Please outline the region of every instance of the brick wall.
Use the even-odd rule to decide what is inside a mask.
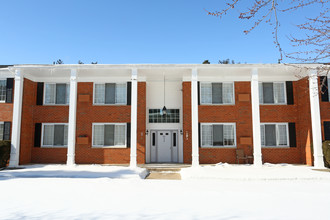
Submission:
[[[305,79],[293,82],[294,98],[294,105],[260,105],[260,119],[261,123],[266,122],[294,122],[296,125],[297,147],[283,148],[262,148],[263,162],[276,163],[311,164],[313,160],[311,150],[311,127],[310,110],[308,88],[308,81]],[[244,94],[251,97],[251,91],[250,82],[235,82],[235,105],[199,105],[199,123],[236,123],[236,136],[237,148],[243,148],[247,155],[253,155],[253,144],[241,144],[240,137],[250,137],[252,140],[252,114],[251,101],[239,101],[239,95]],[[190,82],[183,82],[183,107],[184,149],[184,163],[191,163],[191,86]],[[236,157],[235,148],[199,148],[200,163],[216,163],[221,162],[236,163]],[[322,120],[329,119],[329,103],[321,103],[321,112]],[[189,135],[189,139],[186,141],[186,131]]]
[[[251,101],[239,101],[238,97],[240,93],[241,94],[248,94],[250,98],[251,89],[250,82],[235,82],[235,105],[199,105],[199,123],[236,123],[236,138],[237,148],[241,148],[244,149],[245,153],[252,156],[252,145],[240,144],[240,137],[248,137],[252,138],[252,120]],[[236,148],[199,148],[200,163],[217,163],[219,162],[236,163]]]
[[[183,162],[186,163],[191,163],[192,161],[192,152],[191,131],[191,82],[183,82],[182,85],[182,90],[183,98],[182,96],[183,106],[182,105],[183,112]]]
[[[76,163],[81,164],[128,164],[130,160],[130,148],[121,149],[119,148],[92,148],[92,123],[102,122],[109,123],[125,123],[130,122],[130,116],[131,106],[126,105],[122,106],[97,106],[93,105],[93,83],[78,83],[77,121],[76,130],[76,137],[83,135],[88,136],[88,144],[76,144]],[[69,106],[37,106],[36,101],[37,83],[26,79],[24,83],[24,91],[22,113],[21,147],[20,160],[20,164],[33,163],[65,163],[67,158],[67,148],[46,148],[34,147],[34,137],[35,123],[68,123],[68,115]],[[146,84],[143,82],[138,83],[138,120],[137,157],[138,163],[145,163],[145,140],[146,96]],[[79,101],[79,95],[88,95],[90,99],[86,102]]]

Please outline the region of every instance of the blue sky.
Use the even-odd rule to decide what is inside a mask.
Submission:
[[[0,37],[0,64],[50,64],[58,59],[62,59],[66,64],[76,63],[80,60],[86,63],[97,61],[102,64],[149,63],[202,63],[206,58],[212,63],[229,58],[241,63],[276,63],[279,57],[278,52],[273,43],[272,30],[267,24],[262,24],[258,29],[247,35],[242,32],[252,24],[248,21],[242,21],[238,19],[237,8],[221,19],[207,15],[204,9],[211,10],[218,10],[225,7],[224,1],[216,0],[169,0],[165,1],[151,0],[95,0],[91,1],[79,0],[20,0],[0,1],[1,8],[0,19],[1,32]],[[294,25],[299,22],[308,15],[314,15],[320,9],[313,8],[281,16],[281,41],[284,48],[290,50],[290,46],[287,40],[287,36],[298,32]]]

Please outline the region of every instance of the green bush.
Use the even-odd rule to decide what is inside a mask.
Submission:
[[[330,141],[324,141],[322,145],[323,152],[324,158],[324,162],[326,167],[330,168]]]
[[[0,167],[6,167],[9,159],[10,157],[11,144],[10,141],[0,141]]]

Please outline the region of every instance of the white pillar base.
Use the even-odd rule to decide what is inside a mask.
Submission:
[[[197,156],[193,155],[195,156],[192,156],[192,167],[198,167],[199,165],[199,155]]]
[[[131,156],[130,159],[130,168],[136,168],[137,166],[137,157],[135,156]]]

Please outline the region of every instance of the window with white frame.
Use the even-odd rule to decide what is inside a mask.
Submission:
[[[44,104],[52,105],[59,104],[65,105],[69,104],[70,94],[70,84],[62,83],[45,83],[45,90],[44,95],[45,93],[44,100]]]
[[[260,104],[286,104],[286,87],[285,82],[259,82],[259,100]]]
[[[261,144],[262,146],[279,147],[288,147],[289,145],[289,140],[288,123],[262,123],[260,129],[261,127]]]
[[[42,126],[42,146],[45,147],[54,147],[58,146],[59,147],[63,146],[67,146],[68,142],[68,125],[64,123],[43,123]]]
[[[234,104],[234,84],[233,82],[225,83],[211,83],[201,82],[200,85],[200,103],[205,105],[210,104]]]
[[[4,102],[6,99],[6,80],[0,80],[0,102]]]
[[[94,123],[93,126],[93,146],[96,147],[121,147],[125,148],[126,146],[126,124],[124,123]]]
[[[201,147],[229,147],[236,146],[236,131],[235,124],[233,123],[213,123],[215,124],[207,123],[202,123],[200,129],[201,129],[200,134],[201,132]]]
[[[0,140],[3,140],[4,136],[3,138],[4,132],[4,122],[0,122]]]
[[[94,104],[126,104],[127,102],[127,84],[125,83],[106,83],[102,84],[96,83],[94,85]]]

